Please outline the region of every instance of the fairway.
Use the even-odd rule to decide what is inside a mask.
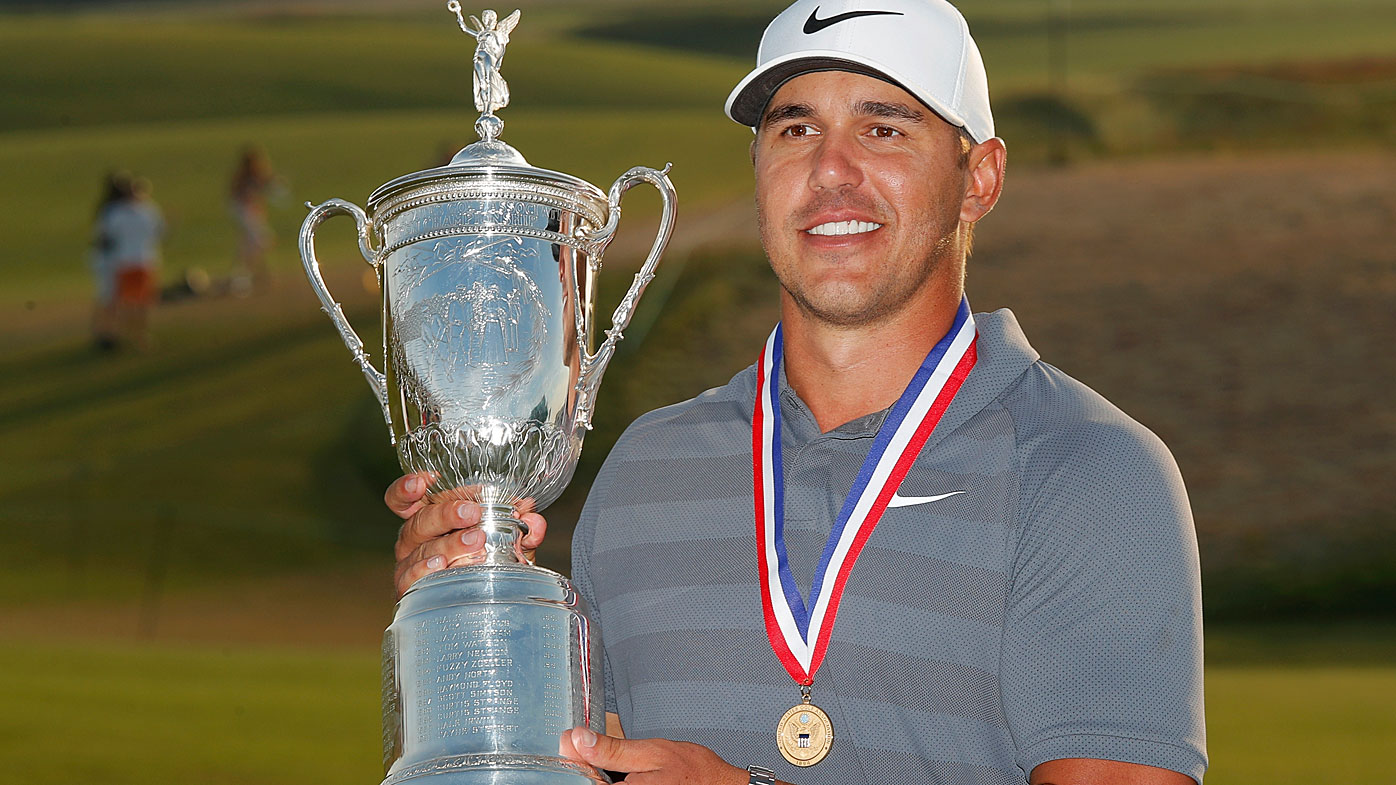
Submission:
[[[7,762],[5,781],[42,785],[64,785],[81,780],[117,785],[169,782],[276,785],[308,782],[373,783],[379,779],[378,658],[371,646],[334,651],[259,647],[89,643],[47,644],[0,638],[0,759]],[[1231,663],[1209,667],[1207,674],[1209,785],[1308,785],[1312,783],[1375,783],[1387,781],[1389,742],[1396,734],[1396,717],[1389,708],[1396,695],[1396,669],[1386,648],[1387,664],[1344,664],[1341,640],[1319,653],[1335,660],[1327,664]],[[1230,634],[1224,629],[1209,635],[1224,644]]]
[[[1388,756],[1392,737],[1396,737],[1396,715],[1390,708],[1396,696],[1396,666],[1310,666],[1210,666],[1206,675],[1208,710],[1208,744],[1211,763],[1206,780],[1209,785],[1300,785],[1304,783],[1376,783],[1389,780]]]
[[[0,783],[374,783],[381,779],[377,636],[392,613],[389,557],[398,522],[382,508],[383,487],[399,472],[378,407],[305,281],[294,243],[307,203],[338,197],[363,205],[372,189],[474,141],[469,41],[439,1],[87,3],[66,14],[41,4],[0,12],[0,272]],[[1011,152],[1006,196],[978,231],[968,286],[976,311],[1011,307],[1046,360],[1097,389],[1165,440],[1185,474],[1200,537],[1207,612],[1209,785],[1388,782],[1396,724],[1396,626],[1305,622],[1365,614],[1390,620],[1396,581],[1396,423],[1390,402],[1396,293],[1396,1],[1372,0],[961,0],[991,73],[997,125]],[[607,451],[633,417],[723,383],[749,363],[777,316],[776,283],[760,252],[751,195],[750,133],[720,113],[728,89],[748,70],[762,26],[786,0],[548,0],[527,4],[503,71],[513,93],[503,136],[532,162],[606,187],[629,166],[671,163],[680,205],[675,237],[608,373],[575,482],[552,508],[540,564],[567,571],[571,525]],[[88,347],[91,223],[102,176],[119,167],[149,178],[168,222],[162,280],[173,285],[191,268],[225,279],[238,249],[226,191],[239,148],[263,145],[287,186],[271,207],[273,287],[257,297],[213,295],[164,303],[153,316],[154,350],[101,356]],[[381,353],[378,294],[344,218],[321,227],[317,245],[329,284],[373,354]],[[635,188],[601,277],[600,312],[613,308],[654,231],[657,196]],[[1266,628],[1225,626],[1264,617],[1281,620]]]
[[[248,141],[264,145],[291,185],[271,219],[281,238],[291,237],[303,214],[299,204],[335,196],[360,201],[382,181],[435,164],[443,148],[455,149],[473,139],[469,101],[469,46],[444,11],[423,0],[392,14],[284,14],[180,14],[172,7],[156,12],[0,15],[0,88],[10,99],[0,105],[0,177],[7,183],[0,303],[13,306],[55,295],[80,296],[88,224],[100,177],[120,167],[149,176],[171,222],[166,251],[171,272],[193,265],[219,273],[231,264],[235,242],[224,194],[236,153]],[[1382,0],[1307,0],[1111,3],[972,0],[964,4],[993,77],[996,115],[1016,165],[1044,160],[1049,148],[1075,156],[1154,154],[1182,149],[1312,148],[1315,134],[1369,147],[1396,140],[1396,77],[1389,42],[1396,39],[1396,6]],[[763,22],[782,3],[684,2],[552,3],[525,10],[525,34],[512,45],[506,71],[515,99],[504,114],[507,138],[539,166],[561,169],[605,186],[630,165],[672,162],[685,211],[742,195],[746,181],[745,134],[718,111],[729,87],[743,74]],[[1323,66],[1329,62],[1355,64],[1346,75]]]
[[[3,781],[51,785],[85,782],[114,784],[159,783],[371,783],[381,779],[376,658],[371,651],[333,653],[270,649],[173,647],[110,644],[28,645],[6,640],[0,650],[0,759],[6,763]]]
[[[164,253],[167,275],[195,265],[219,274],[230,268],[237,244],[223,189],[237,149],[251,139],[267,147],[289,184],[289,193],[272,207],[272,222],[282,242],[274,264],[287,271],[299,268],[291,243],[306,212],[301,203],[339,197],[362,204],[375,187],[402,174],[434,166],[433,156],[445,140],[459,148],[472,138],[473,117],[459,111],[386,111],[370,113],[314,115],[255,121],[195,121],[122,127],[98,133],[87,129],[0,134],[0,177],[24,187],[31,198],[9,202],[0,226],[12,241],[0,254],[8,274],[0,289],[0,303],[12,308],[29,301],[80,300],[89,276],[84,266],[92,201],[102,173],[119,165],[150,177],[170,225]],[[565,171],[605,189],[630,166],[675,164],[672,177],[689,210],[732,198],[749,179],[745,143],[750,134],[719,115],[704,110],[518,110],[508,113],[507,137],[538,166]],[[318,235],[329,259],[350,254],[353,230],[331,224]],[[640,188],[626,202],[643,215],[659,200]]]

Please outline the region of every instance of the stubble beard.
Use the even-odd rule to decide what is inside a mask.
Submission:
[[[801,277],[798,264],[778,263],[771,249],[769,220],[758,198],[756,205],[759,229],[767,253],[768,261],[782,288],[805,317],[833,328],[850,329],[875,324],[900,311],[922,291],[941,268],[949,262],[954,251],[958,221],[947,227],[940,227],[940,235],[922,262],[909,268],[910,275],[875,275],[878,284],[869,291],[848,283],[822,287],[812,287]],[[798,232],[817,212],[832,207],[854,207],[876,216],[883,213],[864,198],[834,195],[811,202],[786,221],[783,231]],[[892,267],[892,260],[882,259],[879,263],[884,267]]]

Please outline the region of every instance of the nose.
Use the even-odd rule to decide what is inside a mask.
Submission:
[[[827,133],[821,140],[813,157],[809,185],[815,190],[825,190],[834,191],[859,187],[864,177],[856,154],[855,143],[845,139],[833,133]]]

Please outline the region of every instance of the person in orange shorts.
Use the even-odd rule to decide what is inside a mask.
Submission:
[[[107,239],[114,278],[116,328],[121,341],[140,348],[149,346],[149,312],[157,293],[157,274],[161,256],[160,247],[165,229],[162,213],[151,197],[151,184],[141,177],[131,181],[128,195],[105,210],[102,217],[102,234]]]
[[[108,228],[107,213],[111,207],[129,199],[130,175],[120,171],[112,171],[104,177],[102,193],[95,214],[89,264],[94,278],[94,304],[91,324],[93,345],[96,350],[104,352],[117,348],[116,323],[116,279],[110,255],[113,243],[111,238],[106,234]]]

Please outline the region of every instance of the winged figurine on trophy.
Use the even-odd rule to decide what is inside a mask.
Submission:
[[[473,27],[467,24],[459,2],[450,0],[447,8],[455,13],[461,30],[477,39],[477,47],[474,57],[474,105],[482,114],[476,126],[482,140],[493,141],[503,128],[494,112],[509,105],[509,92],[507,83],[501,76],[502,60],[512,32],[519,21],[521,14],[519,9],[501,20],[494,10],[484,10],[480,18],[472,15],[468,18]]]

